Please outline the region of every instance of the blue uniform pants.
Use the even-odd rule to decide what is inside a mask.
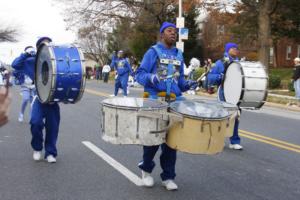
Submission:
[[[230,143],[233,144],[240,144],[241,140],[238,134],[239,125],[239,121],[238,116],[235,120],[233,135],[234,136],[230,137]],[[220,87],[218,91],[218,97],[220,101],[225,101],[224,95],[224,91],[223,88]]]
[[[22,114],[24,114],[25,110],[27,106],[28,103],[29,105],[32,101],[33,97],[33,91],[31,89],[24,87],[21,89],[22,97],[21,113]]]
[[[35,97],[33,101],[32,108],[31,121],[30,119],[32,137],[31,144],[32,148],[36,151],[41,151],[43,148],[43,142],[45,149],[45,159],[49,155],[57,156],[57,152],[56,145],[58,135],[60,119],[60,109],[58,103],[48,104],[41,104],[37,97]],[[45,126],[45,142],[43,135],[43,129]]]
[[[169,147],[168,147],[165,143],[160,145],[161,146],[161,150],[162,152],[160,158],[160,164],[163,171],[160,175],[163,181],[168,180],[172,180],[174,179],[176,175],[175,171],[175,167],[177,156],[177,151]],[[139,168],[146,172],[151,173],[155,166],[155,162],[153,160],[155,155],[159,148],[159,145],[156,146],[143,146],[143,160],[138,164]],[[151,95],[150,98],[155,99],[157,99],[157,95]],[[179,101],[184,99],[184,97],[179,97],[175,99]]]
[[[160,175],[163,181],[165,180],[174,179],[176,175],[175,172],[175,168],[177,153],[177,151],[168,147],[165,143],[161,145],[161,150],[162,152],[160,158],[160,164],[163,171]],[[139,168],[146,172],[151,173],[155,166],[155,162],[153,160],[156,153],[159,148],[159,145],[155,146],[143,146],[143,161],[142,161],[138,164]]]
[[[115,88],[114,95],[117,96],[119,88],[123,89],[124,95],[125,96],[127,96],[127,92],[128,80],[129,75],[128,74],[124,74],[126,75],[118,76],[118,77],[115,81]]]

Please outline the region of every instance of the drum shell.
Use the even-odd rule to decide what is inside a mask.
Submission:
[[[225,80],[223,84],[225,101],[239,106],[240,108],[244,108],[257,109],[263,106],[267,97],[267,93],[268,77],[264,66],[259,62],[249,62],[243,61],[245,62],[234,62],[230,64],[226,72],[225,76]],[[231,75],[232,72],[236,75]]]
[[[242,94],[242,100],[239,105],[239,107],[246,107],[244,108],[250,107],[259,108],[263,105],[265,100],[266,100],[267,95],[267,91],[268,79],[265,69],[263,67],[259,68],[247,67],[243,65],[242,64],[244,87]]]
[[[182,122],[175,122],[171,127],[168,132],[167,137],[167,145],[172,148],[184,152],[194,154],[215,154],[223,151],[225,135],[228,134],[228,135],[233,132],[232,126],[228,126],[228,123],[230,123],[229,117],[224,119],[212,120],[204,119],[206,120],[191,118],[184,116]]]
[[[37,91],[38,99],[43,103],[59,102],[70,103],[74,103],[78,102],[81,98],[83,94],[85,86],[85,75],[84,57],[79,47],[75,47],[74,45],[67,45],[61,46],[49,44],[45,43],[40,46],[37,53],[37,61],[35,67],[35,84]],[[43,83],[43,69],[45,63],[49,71],[48,73],[49,79],[47,83]]]
[[[107,142],[114,144],[132,144],[148,146],[159,145],[165,143],[166,133],[167,121],[163,120],[160,116],[167,112],[167,108],[161,109],[156,109],[145,111],[143,111],[143,114],[140,114],[140,110],[136,109],[128,109],[120,107],[116,107],[108,106],[102,103],[102,118],[101,122],[102,132],[102,139]],[[158,133],[151,133],[151,131],[161,131]],[[147,112],[149,116],[143,116]],[[154,117],[149,117],[151,115]]]

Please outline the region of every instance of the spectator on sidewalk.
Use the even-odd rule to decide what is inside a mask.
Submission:
[[[104,81],[104,83],[107,83],[109,78],[109,73],[111,70],[110,66],[107,64],[103,66],[102,73]]]
[[[295,92],[295,96],[297,100],[297,105],[300,106],[300,58],[298,57],[297,56],[294,60],[295,67],[294,69],[294,73],[292,78],[293,78]]]

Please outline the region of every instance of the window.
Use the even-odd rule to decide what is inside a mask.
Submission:
[[[291,60],[291,53],[292,49],[291,46],[287,46],[286,53],[286,60]]]
[[[274,48],[272,47],[270,47],[269,63],[272,64],[273,64],[274,56]]]

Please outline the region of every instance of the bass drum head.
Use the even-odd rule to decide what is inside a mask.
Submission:
[[[196,101],[186,100],[184,101],[177,101],[170,104],[170,108],[172,112],[178,113],[190,118],[208,120],[218,120],[226,118],[230,115],[228,111],[227,110],[223,108],[222,104],[219,104],[215,102],[211,103],[208,103],[205,99],[204,101],[198,100]]]
[[[241,99],[243,84],[243,79],[242,75],[243,75],[241,66],[239,63],[235,62],[234,62],[230,64],[226,72],[223,86],[224,90],[224,93],[225,101],[232,104],[236,105],[238,104],[240,99]]]
[[[52,48],[45,43],[40,46],[38,50],[37,55],[35,66],[35,85],[37,92],[37,94],[41,102],[44,103],[51,101],[52,92],[52,88],[55,88],[54,84],[55,82],[54,72],[56,71],[55,68],[55,63],[54,54]]]

